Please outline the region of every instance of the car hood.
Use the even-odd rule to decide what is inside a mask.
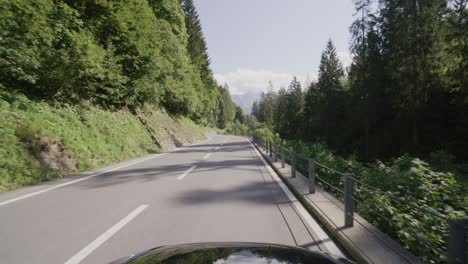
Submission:
[[[157,247],[111,263],[113,264],[120,263],[137,264],[141,263],[154,264],[183,263],[200,264],[204,263],[215,264],[261,263],[284,264],[306,263],[329,264],[354,263],[348,260],[334,257],[318,251],[310,251],[303,248],[275,244],[253,243],[245,243],[240,242],[236,243],[199,243]]]

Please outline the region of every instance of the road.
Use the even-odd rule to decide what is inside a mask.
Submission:
[[[302,246],[335,254],[343,255],[311,216],[310,217],[265,162],[247,139],[242,137],[217,135],[204,142],[165,153],[146,156],[59,180],[0,194],[0,263],[105,263],[155,246],[197,242],[218,242],[222,241],[263,242]]]

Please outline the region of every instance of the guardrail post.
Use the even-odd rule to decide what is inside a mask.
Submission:
[[[284,147],[281,147],[281,168],[285,168],[285,158]]]
[[[468,240],[467,235],[468,237],[468,219],[448,219],[449,225],[449,232],[448,255],[448,264],[464,264],[468,261],[467,257],[468,253],[468,246],[466,241]]]
[[[345,227],[352,227],[353,225],[354,211],[354,205],[353,200],[354,190],[353,181],[354,175],[349,173],[348,173],[346,174],[345,175],[345,198],[344,196],[345,208],[344,212],[345,214]]]
[[[296,159],[295,154],[292,150],[291,153],[291,175],[293,178],[296,177]]]
[[[309,193],[315,193],[315,163],[313,159],[309,159],[308,162],[308,167],[309,185]]]
[[[273,149],[274,153],[273,157],[274,155],[274,161],[277,162],[278,160],[278,146],[276,145],[274,145]]]
[[[273,149],[272,145],[273,145],[271,140],[270,142],[269,140],[269,155],[271,159],[273,150],[272,147]]]

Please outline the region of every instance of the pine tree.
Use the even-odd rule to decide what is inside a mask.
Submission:
[[[198,13],[194,5],[193,0],[181,0],[181,4],[185,14],[185,23],[187,31],[188,37],[187,48],[191,58],[192,62],[198,69],[200,71],[201,77],[204,82],[206,87],[210,87],[213,83],[212,73],[209,67],[210,61],[207,51],[207,47],[206,42],[203,35],[202,28]]]
[[[252,105],[251,110],[251,115],[255,117],[258,121],[258,100],[255,100]]]
[[[304,135],[304,139],[312,141],[316,141],[319,140],[319,136],[321,131],[320,126],[320,114],[322,110],[320,103],[322,102],[323,98],[321,98],[321,94],[317,86],[317,82],[311,82],[305,93],[305,100],[303,120],[304,124],[305,131],[308,132]]]
[[[411,122],[410,128],[411,134],[407,137],[411,139],[412,147],[418,147],[420,140],[420,118],[425,106],[429,99],[431,91],[441,86],[439,74],[442,70],[443,50],[443,24],[442,20],[446,9],[447,0],[421,0],[407,1],[381,0],[382,7],[381,11],[383,24],[384,51],[390,67],[393,86],[392,90],[397,91],[394,103],[400,114],[406,116]]]
[[[237,105],[236,106],[235,116],[234,120],[240,122],[238,123],[244,124],[246,121],[246,117],[241,107]]]
[[[287,114],[288,104],[288,97],[286,89],[282,86],[279,90],[275,100],[274,115],[274,125],[275,131],[279,133],[282,138],[285,138],[287,135],[287,128],[289,121]]]
[[[370,158],[370,134],[371,128],[375,126],[378,120],[388,108],[384,101],[386,96],[386,85],[384,81],[384,70],[381,52],[380,51],[381,44],[380,37],[377,33],[376,29],[378,22],[375,17],[370,8],[372,1],[368,0],[356,0],[355,5],[357,18],[350,29],[352,37],[351,46],[351,50],[353,54],[353,61],[351,65],[348,79],[350,84],[350,88],[352,105],[352,112],[356,114],[349,117],[356,126],[350,126],[351,134],[357,134],[362,138],[361,142],[362,147],[361,151],[362,155],[366,160]]]
[[[322,54],[319,69],[317,86],[322,95],[323,100],[322,102],[323,108],[321,120],[323,124],[325,141],[328,143],[330,142],[330,128],[332,121],[334,108],[336,108],[335,102],[337,97],[337,93],[342,90],[341,82],[344,77],[344,71],[342,65],[337,56],[336,49],[331,39],[328,40],[326,48]]]
[[[215,107],[214,103],[217,96],[221,96],[217,92],[216,83],[213,78],[213,74],[210,68],[210,60],[208,55],[206,42],[202,32],[202,28],[198,13],[192,0],[181,0],[181,5],[185,15],[185,24],[188,37],[187,48],[192,63],[196,69],[196,73],[200,78],[204,86],[200,89],[201,99],[201,108],[199,116],[196,118],[201,119],[205,116],[210,114],[210,110]]]
[[[301,132],[301,128],[303,127],[301,122],[303,117],[304,107],[304,95],[300,83],[295,76],[289,86],[287,92],[287,107],[285,110],[286,114],[285,118],[287,118],[286,129],[286,134],[288,138],[296,138],[300,137],[303,133]]]
[[[275,99],[276,95],[273,89],[273,85],[271,81],[270,81],[268,86],[267,89],[264,99],[263,111],[264,111],[263,115],[265,124],[267,124],[268,127],[273,128],[274,117]]]

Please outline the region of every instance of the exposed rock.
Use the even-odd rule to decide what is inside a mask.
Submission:
[[[40,137],[38,140],[34,149],[35,153],[34,154],[42,166],[46,167],[51,170],[55,171],[63,175],[69,174],[76,170],[76,164],[71,150],[65,148],[62,143],[55,140],[51,140],[46,137]]]
[[[136,114],[142,124],[144,124],[147,129],[152,136],[153,140],[164,150],[168,150],[190,144],[199,141],[205,137],[202,131],[197,126],[187,119],[171,116],[162,110],[157,110],[139,109]]]

